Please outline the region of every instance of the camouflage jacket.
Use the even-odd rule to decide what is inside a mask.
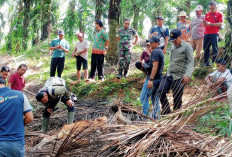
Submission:
[[[132,43],[131,43],[135,35],[136,37],[137,33],[135,29],[131,28],[126,29],[122,28],[120,28],[117,33],[117,37],[121,38],[120,39],[119,44],[119,48],[120,48],[125,45],[131,46]]]

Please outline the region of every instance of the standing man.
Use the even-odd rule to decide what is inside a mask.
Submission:
[[[98,76],[99,80],[104,81],[104,58],[107,51],[108,47],[110,40],[109,42],[109,37],[107,33],[103,28],[103,23],[101,20],[97,20],[95,24],[96,30],[97,31],[95,36],[94,41],[92,52],[91,60],[91,64],[90,79],[87,81],[91,81],[94,82],[95,80],[95,76],[96,68],[98,72]]]
[[[68,53],[69,49],[69,45],[67,41],[64,38],[65,33],[63,32],[65,31],[62,30],[58,31],[59,38],[53,40],[50,44],[49,50],[53,51],[51,62],[50,73],[50,77],[54,77],[57,69],[57,76],[60,77],[61,77],[64,68],[65,58],[65,53]]]
[[[2,66],[0,73],[0,78],[2,78],[5,82],[9,74],[10,70],[11,69],[7,66],[6,65]]]
[[[195,59],[196,63],[200,62],[201,56],[202,56],[201,52],[203,48],[203,43],[205,28],[203,24],[204,18],[206,16],[202,15],[203,11],[203,7],[201,5],[197,5],[195,10],[196,16],[192,21],[191,26],[190,24],[191,32],[191,36],[190,43],[192,46],[194,52],[196,49],[196,54]]]
[[[205,27],[205,33],[203,46],[204,50],[204,65],[202,66],[210,66],[210,61],[209,63],[210,57],[210,47],[212,44],[213,54],[212,62],[213,64],[216,60],[218,52],[218,34],[223,22],[223,17],[221,13],[217,11],[216,3],[214,2],[210,2],[209,6],[210,12],[209,12],[205,15],[205,19],[203,23]]]
[[[166,54],[167,50],[168,43],[169,37],[169,29],[165,26],[163,25],[164,21],[164,18],[161,16],[159,16],[156,18],[157,26],[155,26],[151,29],[149,37],[150,38],[155,35],[159,36],[160,38],[160,43],[159,47],[162,49],[164,54]]]
[[[136,30],[132,28],[130,28],[130,19],[124,19],[123,24],[123,28],[120,28],[117,33],[116,38],[119,43],[119,73],[117,77],[119,79],[121,79],[124,71],[124,77],[126,77],[128,73],[131,58],[131,54],[132,44],[134,45],[136,44],[138,40],[138,36]],[[133,38],[135,38],[135,41],[132,43]]]
[[[157,93],[160,82],[161,81],[162,73],[164,65],[164,55],[162,49],[159,47],[160,43],[160,37],[158,36],[153,36],[147,41],[151,43],[150,44],[152,50],[148,65],[151,69],[152,70],[148,72],[146,81],[144,83],[143,89],[141,95],[143,95],[146,97],[147,93],[149,97],[149,90],[152,90],[151,98],[153,106],[153,118],[155,119],[159,118],[160,114],[160,109],[158,93]],[[143,114],[147,115],[149,107],[149,101],[145,102],[147,101],[142,102],[142,99],[141,102],[143,105]]]
[[[24,91],[23,90],[23,89],[25,86],[25,77],[23,75],[26,73],[27,69],[27,65],[25,64],[21,64],[20,66],[19,64],[19,68],[18,66],[17,72],[13,73],[10,77],[8,81],[8,87],[9,87],[14,90]]]
[[[184,86],[190,81],[192,73],[194,69],[194,60],[192,46],[188,43],[183,40],[182,41],[181,32],[179,29],[173,29],[170,34],[170,40],[172,41],[173,45],[172,50],[171,48],[170,64],[166,74],[162,79],[160,84],[159,93],[160,99],[162,106],[162,112],[163,114],[167,114],[171,112],[168,100],[166,95],[169,91],[171,87],[172,90],[174,99],[174,108],[172,109],[176,110],[180,109],[182,105],[182,97],[184,89]]]
[[[3,157],[24,157],[25,155],[25,151],[24,144],[25,146],[24,133],[24,126],[31,122],[32,122],[33,118],[32,107],[31,107],[27,98],[22,92],[14,90],[10,90],[10,88],[6,87],[5,88],[4,82],[5,82],[1,77],[0,80],[0,156]]]
[[[76,44],[76,47],[72,54],[75,59],[76,57],[77,74],[77,81],[80,81],[81,77],[81,65],[83,65],[84,75],[85,80],[89,79],[88,78],[88,53],[89,43],[88,41],[84,39],[84,34],[80,32],[81,33],[77,33],[77,36],[79,40]]]

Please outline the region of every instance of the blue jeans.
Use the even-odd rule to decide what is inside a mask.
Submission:
[[[146,81],[144,83],[140,97],[140,100],[142,104],[143,108],[143,113],[144,115],[148,115],[148,111],[150,106],[149,101],[150,96],[152,101],[153,107],[153,112],[152,117],[155,119],[160,118],[160,112],[159,97],[157,92],[159,85],[160,81],[158,80],[154,80],[153,85],[153,89],[151,89],[147,88],[148,80],[149,82],[149,77],[147,77]]]
[[[0,157],[24,157],[25,155],[25,150],[24,145],[20,143],[17,141],[0,141]]]
[[[203,47],[204,51],[204,62],[205,64],[209,64],[210,54],[210,48],[212,44],[213,53],[212,62],[215,62],[217,57],[218,51],[218,34],[205,34],[204,39]]]

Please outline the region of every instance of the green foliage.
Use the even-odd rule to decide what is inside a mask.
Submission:
[[[212,68],[210,67],[197,67],[199,68],[195,68],[193,73],[193,77],[196,78],[202,79],[206,77],[208,74],[212,72]]]
[[[216,135],[220,136],[227,137],[231,138],[232,122],[231,116],[230,109],[229,105],[225,105],[225,106],[218,108],[214,111],[207,114],[201,117],[197,120],[197,127],[196,131],[198,131],[202,133],[208,133],[212,135]]]

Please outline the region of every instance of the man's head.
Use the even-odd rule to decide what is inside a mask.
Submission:
[[[150,46],[152,50],[158,47],[159,47],[160,39],[158,36],[155,35],[153,36],[148,40],[146,41],[150,43]]]
[[[217,7],[215,2],[210,2],[209,5],[210,12],[214,13],[215,12],[217,11]]]
[[[219,72],[225,72],[226,70],[226,60],[221,58],[216,61],[217,65],[217,68]]]
[[[4,81],[5,80],[6,80],[9,74],[10,70],[10,68],[9,67],[5,65],[5,66],[2,67],[1,70],[0,74]]]
[[[48,103],[48,96],[46,92],[39,92],[38,94],[37,92],[36,99],[36,100],[44,104]]]
[[[63,39],[65,34],[63,30],[59,30],[58,33],[60,41],[61,40]]]
[[[124,29],[128,29],[130,26],[130,19],[126,18],[128,19],[124,19],[123,23],[123,27]]]
[[[189,18],[188,17],[185,11],[181,11],[179,15],[177,16],[179,17],[181,21],[185,21],[187,19],[185,18]]]
[[[180,46],[182,41],[182,36],[181,38],[182,32],[178,29],[173,29],[170,33],[170,41],[172,41],[175,46]]]
[[[157,25],[161,27],[162,27],[162,26],[164,22],[164,18],[162,16],[158,16],[156,19]]]
[[[27,69],[27,65],[25,64],[20,64],[17,70],[18,74],[21,76],[22,76],[26,73]]]
[[[101,20],[97,20],[95,24],[96,29],[99,30],[103,27],[103,22]]]
[[[151,48],[150,44],[148,42],[146,46],[146,51],[150,52]]]
[[[83,40],[84,34],[80,32],[76,34],[78,35],[77,36],[80,42],[84,41]]]
[[[203,7],[201,5],[197,5],[195,11],[197,17],[200,17],[203,12]]]

